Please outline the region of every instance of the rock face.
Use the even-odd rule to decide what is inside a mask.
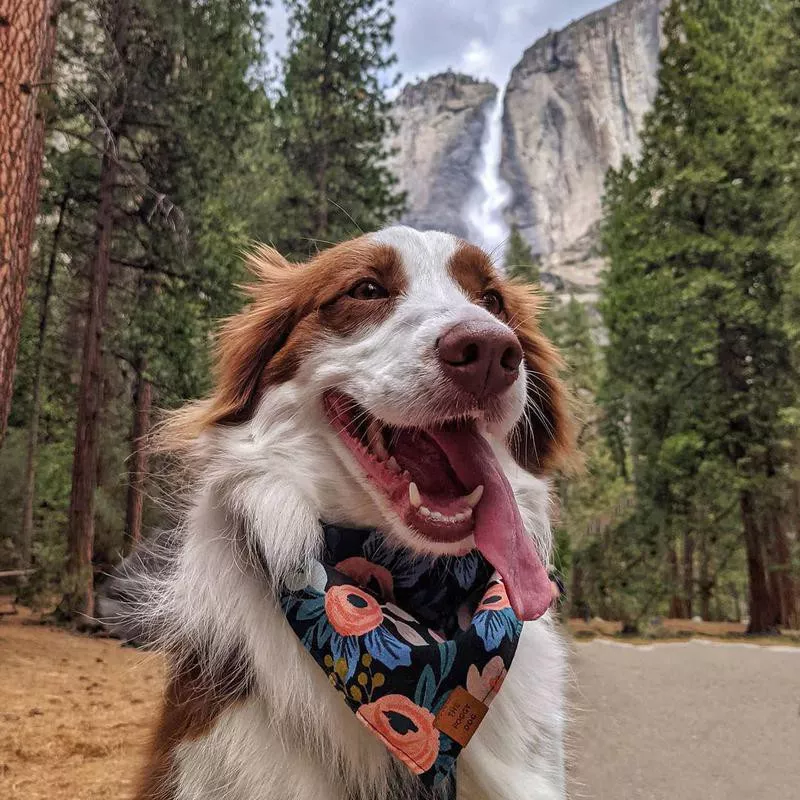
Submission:
[[[544,287],[563,297],[572,293],[591,304],[596,300],[604,261],[598,249],[604,178],[609,167],[618,167],[624,155],[637,156],[640,149],[639,131],[656,93],[659,55],[663,42],[661,17],[670,0],[621,0],[533,43],[513,70],[506,90],[502,123],[503,149],[500,170],[513,193],[506,211],[507,222],[515,223],[542,259],[541,271]],[[468,231],[464,219],[467,202],[476,190],[481,162],[481,146],[490,105],[496,97],[497,87],[462,75],[446,73],[405,88],[392,110],[399,129],[387,144],[397,150],[389,163],[408,194],[409,211],[403,221],[422,228],[441,228],[466,237]]]
[[[398,130],[387,141],[388,147],[396,151],[387,163],[399,180],[401,188],[407,192],[408,212],[401,221],[422,229],[442,229],[466,237],[467,227],[462,214],[465,203],[477,185],[476,175],[486,118],[486,107],[496,96],[498,89],[493,84],[450,72],[405,87],[394,104],[392,114]]]
[[[624,155],[638,155],[640,143],[638,134],[645,114],[651,107],[657,86],[658,57],[662,44],[661,15],[669,0],[622,0],[573,23],[561,32],[550,32],[528,49],[513,70],[505,97],[502,173],[513,189],[513,199],[507,211],[510,221],[516,222],[535,250],[544,255],[544,271],[566,261],[573,265],[590,258],[600,217],[604,178],[608,167],[619,165]],[[603,263],[595,257],[590,269]]]
[[[569,246],[542,256],[540,264],[541,283],[544,289],[566,301],[571,296],[594,307],[599,299],[601,280],[601,273],[606,263],[599,251],[598,225],[595,225],[590,231]]]

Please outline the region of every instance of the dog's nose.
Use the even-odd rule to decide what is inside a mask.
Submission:
[[[459,387],[476,396],[486,396],[500,393],[514,383],[518,376],[523,354],[520,344],[513,333],[497,324],[478,322],[466,322],[457,324],[446,332],[437,342],[438,354],[443,372]]]

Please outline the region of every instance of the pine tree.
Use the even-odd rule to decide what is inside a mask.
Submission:
[[[642,158],[635,166],[627,162],[609,178],[604,239],[611,260],[602,308],[610,339],[608,354],[609,385],[625,405],[632,455],[639,505],[649,531],[643,541],[658,559],[693,519],[722,524],[724,508],[736,508],[747,557],[750,593],[750,632],[773,631],[780,620],[768,574],[788,467],[789,411],[796,407],[798,382],[785,323],[789,293],[788,264],[773,245],[782,225],[774,206],[782,183],[779,169],[769,156],[776,141],[768,119],[776,97],[767,72],[769,32],[775,24],[775,6],[760,0],[687,1],[673,4],[664,18],[665,45],[656,100],[643,132]],[[712,497],[708,491],[707,473],[726,476]]]
[[[550,339],[556,344],[563,356],[567,367],[567,378],[572,392],[586,399],[594,399],[599,389],[600,356],[590,315],[585,304],[572,295],[566,303],[555,301],[549,306],[542,325]]]
[[[218,191],[257,109],[259,93],[251,85],[249,72],[259,64],[260,12],[247,0],[167,4],[137,4],[127,0],[105,0],[93,38],[102,45],[99,65],[85,54],[94,100],[93,130],[85,136],[86,118],[77,112],[61,132],[100,151],[100,167],[97,182],[94,245],[88,270],[89,282],[68,521],[68,558],[62,614],[93,614],[92,563],[113,559],[111,548],[97,544],[95,529],[102,503],[96,486],[108,454],[102,454],[101,441],[112,425],[122,427],[131,419],[132,453],[126,517],[128,539],[138,539],[141,528],[145,463],[142,436],[148,428],[154,386],[158,385],[167,403],[170,395],[195,395],[206,378],[206,343],[211,318],[230,309],[213,301],[227,294],[240,273],[237,249],[243,242],[242,232],[228,225],[231,209],[222,201],[215,204],[213,220],[208,203],[221,200]],[[132,402],[126,413],[104,393],[125,393]],[[229,235],[223,248],[208,234],[211,229]],[[125,364],[120,369],[110,363],[110,353]],[[115,527],[120,501],[112,500]]]
[[[633,597],[650,576],[640,571],[634,582],[631,575],[622,576],[608,565],[628,561],[630,546],[623,537],[613,537],[627,520],[626,506],[631,491],[623,475],[618,470],[601,430],[602,416],[596,400],[601,380],[602,364],[591,319],[585,305],[572,295],[566,303],[554,296],[543,308],[539,322],[543,331],[557,347],[565,365],[564,375],[569,389],[573,414],[579,425],[578,448],[583,460],[582,467],[556,479],[559,509],[555,530],[554,566],[564,575],[571,571],[571,586],[568,594],[570,610],[582,613],[593,607],[606,615],[635,618],[641,610]],[[511,231],[505,255],[505,269],[510,278],[536,284],[540,281],[539,261],[515,224]],[[616,596],[613,608],[609,606],[608,594],[612,589]]]
[[[276,151],[272,105],[259,81],[263,70],[263,13],[249,0],[129,4],[128,47],[124,60],[111,44],[113,0],[71,0],[61,12],[49,127],[35,257],[24,316],[8,438],[0,454],[0,466],[8,497],[0,507],[0,528],[19,532],[19,541],[0,540],[0,556],[10,563],[30,557],[36,571],[25,593],[32,595],[66,594],[62,609],[71,618],[79,607],[88,608],[93,575],[115,561],[131,540],[157,520],[158,504],[143,501],[159,489],[157,477],[146,479],[147,465],[139,434],[148,428],[156,408],[175,405],[206,390],[209,379],[209,353],[213,321],[236,310],[242,300],[235,286],[244,279],[240,253],[265,219],[279,220],[288,173]],[[84,525],[89,514],[81,514],[80,536],[71,534],[72,554],[65,553],[80,392],[74,382],[82,367],[83,333],[90,306],[88,292],[95,263],[101,165],[114,121],[109,101],[121,78],[126,87],[123,120],[118,124],[111,151],[118,173],[111,194],[112,224],[107,302],[101,332],[97,413],[90,428],[95,446],[79,452],[85,492],[92,502],[91,527]]]
[[[546,334],[556,345],[565,363],[564,377],[569,389],[573,414],[578,426],[578,448],[582,464],[567,475],[555,479],[560,509],[556,523],[556,564],[561,570],[571,569],[569,604],[573,613],[590,614],[592,608],[603,615],[633,619],[642,611],[638,601],[643,582],[640,575],[631,570],[623,576],[618,571],[618,564],[631,562],[629,545],[620,534],[629,516],[627,509],[631,488],[616,466],[603,433],[603,413],[597,401],[603,370],[601,354],[596,341],[598,334],[586,305],[573,296],[566,303],[555,298],[543,316],[541,324]],[[623,578],[631,583],[622,587]]]
[[[397,58],[389,52],[394,21],[391,0],[288,0],[289,30],[289,49],[284,66],[284,84],[276,109],[282,148],[292,180],[284,204],[292,211],[283,230],[274,229],[268,239],[296,254],[305,255],[319,243],[337,242],[361,230],[373,230],[400,215],[405,199],[396,189],[396,180],[384,163],[387,155],[384,143],[389,122],[385,82]]]
[[[777,5],[779,20],[771,46],[776,54],[772,76],[777,92],[778,101],[773,109],[771,129],[776,138],[776,146],[770,156],[783,178],[782,189],[777,198],[777,214],[783,214],[782,234],[776,245],[791,267],[786,327],[793,346],[793,361],[796,371],[800,372],[800,242],[800,54],[797,43],[800,39],[800,4],[793,0],[781,0]],[[800,527],[800,480],[795,478],[789,495],[787,524],[778,529],[774,544],[775,556],[771,576],[776,585],[782,619],[791,628],[800,628],[800,553],[796,539],[793,549],[787,531]],[[800,443],[795,443],[795,476],[800,460]],[[795,414],[795,424],[800,427],[800,414]]]
[[[98,202],[95,220],[95,244],[91,265],[80,379],[70,501],[67,530],[68,555],[67,584],[62,611],[67,616],[82,614],[91,619],[94,615],[93,577],[95,490],[104,383],[103,343],[110,278],[115,215],[115,191],[122,171],[116,148],[123,133],[127,98],[126,66],[132,9],[130,0],[110,0],[105,19],[110,38],[104,66],[111,80],[103,90],[98,108],[105,128],[98,189]]]
[[[41,408],[44,365],[44,354],[51,313],[50,307],[58,262],[62,245],[62,238],[70,195],[69,189],[64,189],[59,204],[57,220],[54,229],[44,277],[38,315],[38,332],[34,357],[34,374],[32,390],[30,418],[28,424],[28,444],[26,454],[25,481],[23,500],[22,521],[20,531],[20,563],[23,569],[30,567],[33,535],[36,473],[36,464]]]
[[[540,280],[540,273],[539,269],[540,261],[533,253],[531,248],[521,234],[517,225],[512,225],[505,253],[505,264],[506,272],[509,277],[518,279],[533,284],[538,284]]]

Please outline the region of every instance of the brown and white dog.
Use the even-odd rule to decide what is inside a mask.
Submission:
[[[398,800],[430,796],[345,707],[291,630],[275,599],[280,588],[310,564],[322,547],[319,520],[379,529],[393,544],[427,554],[462,554],[477,546],[504,576],[514,608],[522,615],[541,587],[527,586],[526,565],[547,563],[551,545],[546,474],[570,448],[570,430],[555,352],[537,328],[537,298],[530,290],[503,279],[483,251],[448,234],[394,227],[332,247],[304,264],[289,264],[276,251],[261,247],[250,258],[256,280],[248,307],[225,324],[219,340],[216,386],[211,396],[182,410],[167,423],[166,437],[191,466],[187,506],[180,525],[127,560],[103,607],[104,616],[167,652],[169,671],[165,702],[138,798],[173,800],[295,800]],[[563,799],[564,648],[548,615],[525,625],[513,667],[485,720],[458,762],[458,798]],[[487,439],[495,461],[472,466],[486,473],[484,497],[464,493],[452,454],[427,452],[424,465],[416,463],[407,432],[447,430]],[[525,530],[500,530],[506,518],[491,495],[493,469],[504,473],[513,488]],[[435,484],[440,509],[428,499]]]

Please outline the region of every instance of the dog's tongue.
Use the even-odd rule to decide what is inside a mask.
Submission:
[[[474,538],[478,549],[503,578],[511,605],[517,617],[522,620],[536,620],[548,609],[551,599],[551,588],[549,578],[532,540],[525,532],[520,513],[510,485],[488,442],[475,429],[441,430],[431,434],[448,459],[452,468],[467,490],[471,490],[481,483],[484,487],[484,493],[474,512]]]

